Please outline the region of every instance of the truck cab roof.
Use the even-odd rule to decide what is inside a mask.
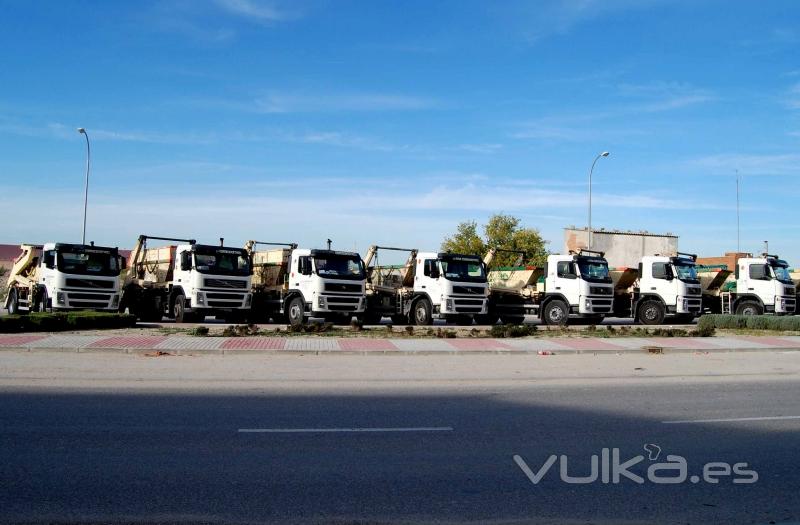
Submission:
[[[78,252],[82,252],[87,251],[97,253],[104,253],[115,254],[118,252],[118,248],[114,247],[107,247],[101,246],[66,243],[50,242],[43,245],[43,250],[66,250]]]

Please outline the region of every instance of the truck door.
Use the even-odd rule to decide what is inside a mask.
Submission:
[[[441,302],[440,297],[441,294],[438,280],[441,273],[441,270],[436,259],[418,259],[417,270],[415,273],[415,281],[414,292],[426,293],[430,296],[432,304],[436,305]]]
[[[677,304],[677,295],[672,267],[668,262],[653,262],[651,268],[651,273],[652,279],[647,280],[647,288],[640,291],[643,293],[655,293],[669,306],[673,306]]]
[[[553,293],[559,293],[565,296],[570,305],[579,305],[581,293],[581,279],[580,281],[577,265],[574,261],[558,261],[556,267],[556,278]]]
[[[313,266],[313,258],[309,255],[303,255],[301,256],[293,257],[293,265],[291,281],[290,282],[291,288],[298,289],[302,293],[304,300],[308,303],[312,303],[315,297],[314,291],[315,269]]]
[[[743,278],[742,281],[744,285],[742,291],[737,284],[737,294],[748,293],[757,295],[762,300],[765,305],[774,305],[774,283],[771,278],[766,263],[749,263],[747,269],[740,269],[740,274]]]

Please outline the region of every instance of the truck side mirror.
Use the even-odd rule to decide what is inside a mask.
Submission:
[[[126,258],[122,256],[118,256],[118,266],[121,271],[122,271],[127,269],[127,260]]]
[[[181,253],[181,257],[180,266],[181,271],[187,271],[191,270],[191,252],[186,251]]]
[[[434,262],[430,270],[430,277],[434,279],[438,279],[440,276],[440,272],[438,267],[437,267]]]
[[[43,262],[46,268],[51,269],[55,269],[55,252],[51,251],[48,251],[43,253]]]

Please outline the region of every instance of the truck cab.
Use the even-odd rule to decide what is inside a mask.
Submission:
[[[465,325],[472,324],[475,315],[487,314],[488,283],[485,265],[479,256],[448,253],[421,252],[417,254],[413,291],[415,299],[411,307],[410,317],[412,322],[419,325],[430,324],[433,319],[443,319]]]
[[[544,323],[550,325],[566,325],[571,314],[600,321],[605,316],[612,313],[614,299],[612,279],[609,274],[608,264],[603,253],[586,250],[582,250],[578,253],[571,253],[567,255],[548,255],[545,271],[545,292],[540,301],[539,315]]]
[[[789,264],[775,255],[763,254],[763,257],[749,258],[740,258],[735,269],[736,287],[735,293],[724,293],[722,299],[722,313],[735,313],[739,315],[759,315],[767,313],[781,315],[793,315],[796,310],[796,290],[789,271]]]
[[[10,313],[16,314],[34,311],[73,310],[89,309],[99,311],[116,311],[120,302],[119,277],[122,261],[117,248],[65,243],[47,243],[43,245],[22,245],[22,253],[13,266],[9,278],[6,305]]]
[[[195,244],[176,245],[176,261],[170,293],[173,317],[180,316],[187,322],[191,320],[200,321],[209,315],[237,320],[244,317],[251,304],[250,286],[251,274],[249,255],[242,248]]]
[[[666,315],[674,315],[679,322],[689,322],[702,312],[702,287],[696,271],[696,255],[680,253],[673,257],[658,255],[643,257],[639,264],[639,285],[634,289],[632,314],[640,323],[651,325],[662,324]]]
[[[298,249],[292,250],[289,264],[288,289],[284,303],[284,310],[289,324],[296,326],[302,324],[310,317],[320,318],[339,323],[350,322],[353,316],[362,316],[365,306],[365,288],[366,274],[364,264],[359,254],[354,252],[318,249]]]

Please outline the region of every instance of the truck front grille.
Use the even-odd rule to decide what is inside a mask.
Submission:
[[[453,294],[476,295],[485,295],[485,288],[481,287],[461,286],[453,286]]]
[[[325,291],[332,292],[342,292],[361,293],[363,287],[359,284],[337,283],[326,283],[324,287]]]
[[[77,288],[88,288],[111,289],[115,287],[115,281],[109,281],[90,279],[68,278],[65,281],[66,287]]]
[[[227,279],[209,278],[205,278],[204,281],[204,287],[213,288],[222,288],[245,289],[247,286],[247,282],[245,281]]]

